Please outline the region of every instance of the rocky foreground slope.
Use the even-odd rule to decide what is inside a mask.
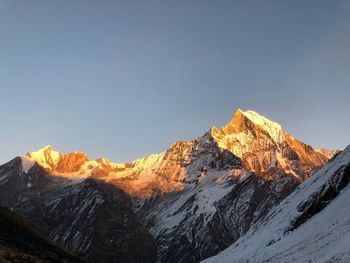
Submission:
[[[296,139],[284,131],[281,126],[252,111],[245,112],[238,110],[228,125],[220,129],[214,127],[201,137],[187,142],[181,141],[174,144],[165,152],[148,156],[130,163],[122,164],[114,164],[103,158],[92,161],[83,153],[76,152],[65,155],[55,151],[50,147],[19,157],[0,167],[0,202],[10,208],[41,228],[54,240],[95,262],[164,262],[198,262],[223,250],[243,235],[257,222],[316,170],[323,166],[334,153],[326,150],[316,150]]]
[[[83,263],[84,261],[78,257],[71,254],[44,237],[45,236],[32,226],[28,224],[15,214],[11,212],[6,208],[0,207],[0,262],[5,263],[17,262],[38,263],[47,263],[51,262],[62,263]]]

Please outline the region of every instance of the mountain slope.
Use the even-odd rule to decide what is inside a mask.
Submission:
[[[139,219],[132,210],[132,205],[130,197],[122,191],[110,185],[92,178],[73,180],[52,175],[36,163],[27,170],[23,169],[23,160],[19,157],[0,167],[0,203],[21,215],[29,222],[41,229],[51,239],[93,262],[154,262],[156,258],[155,246],[151,237]]]
[[[158,257],[161,262],[198,262],[219,252],[226,248],[249,230],[251,225],[255,223],[281,201],[314,171],[320,168],[332,154],[326,150],[318,151],[287,134],[279,125],[252,111],[244,112],[238,109],[230,123],[220,130],[214,127],[202,136],[190,141],[178,141],[164,152],[147,156],[127,164],[114,164],[103,158],[90,161],[84,153],[78,152],[63,155],[49,147],[28,154],[0,167],[0,201],[49,233],[50,237],[71,249],[98,262],[108,255],[108,250],[113,249],[116,259],[120,245],[125,241],[131,249],[122,249],[125,261],[133,253],[138,256],[130,262],[151,262],[155,260],[155,247],[157,247]],[[106,224],[114,217],[119,217],[124,230],[116,237],[119,241],[107,247],[105,255],[101,255],[92,248],[99,242],[107,244],[110,236],[98,236],[98,228]],[[143,243],[150,245],[142,251],[137,251],[134,245]],[[101,208],[105,215],[109,211],[118,211],[112,215],[100,217]],[[134,243],[137,235],[143,236],[145,241]],[[130,229],[135,229],[135,235],[128,235]],[[130,218],[131,222],[122,222],[125,217]],[[61,230],[57,224],[65,222]],[[121,226],[116,222],[115,231]],[[149,234],[153,236],[155,244]]]
[[[0,261],[5,263],[10,262],[61,262],[69,263],[70,262],[86,262],[81,259],[69,253],[56,245],[43,236],[40,232],[24,221],[16,215],[5,208],[0,207]]]
[[[349,262],[350,258],[350,212],[348,208],[348,201],[350,197],[350,145],[347,148],[300,186],[265,217],[251,228],[248,233],[238,240],[226,250],[216,256],[204,261],[205,263],[216,262],[332,262]]]

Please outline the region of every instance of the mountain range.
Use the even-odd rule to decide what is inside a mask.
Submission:
[[[103,158],[92,160],[83,152],[63,154],[54,150],[51,146],[17,157],[0,167],[0,205],[11,210],[39,229],[53,241],[91,262],[181,262],[186,263],[199,262],[213,256],[207,262],[271,262],[288,262],[297,257],[307,260],[321,256],[316,252],[310,253],[302,244],[311,238],[327,246],[333,239],[317,239],[317,229],[322,224],[315,220],[342,195],[348,182],[348,150],[341,152],[314,148],[295,138],[282,129],[281,125],[266,118],[253,111],[243,111],[238,109],[229,123],[220,129],[213,127],[201,136],[190,141],[177,141],[164,152],[147,156],[129,163],[113,163]],[[342,260],[349,255],[346,247],[338,253],[328,253],[324,260],[335,258]],[[350,216],[345,213],[341,223],[350,222]],[[300,231],[308,223],[314,231]],[[334,240],[344,245],[346,240],[338,238]],[[327,231],[333,233],[331,227]],[[344,230],[345,226],[336,231]]]

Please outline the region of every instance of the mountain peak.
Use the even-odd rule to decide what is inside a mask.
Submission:
[[[55,166],[56,166],[59,161],[61,157],[60,153],[56,151],[54,151],[51,145],[48,145],[36,151],[27,153],[26,157],[33,161],[37,162],[42,167],[47,169],[51,169]]]
[[[83,163],[89,160],[86,154],[82,152],[74,152],[67,154],[62,154],[59,152],[54,150],[50,144],[36,151],[27,153],[25,156],[27,160],[35,161],[37,163],[46,170],[53,171],[61,172],[74,171],[80,168]]]
[[[302,178],[311,174],[315,167],[321,167],[334,153],[326,151],[315,151],[311,146],[307,145],[291,136],[282,129],[281,125],[251,110],[245,111],[238,109],[229,123],[221,129],[212,128],[210,132],[212,136],[219,146],[230,151],[235,155],[243,160],[243,166],[247,169],[253,171],[262,171],[264,172],[280,168],[297,177]]]
[[[275,142],[281,143],[283,140],[282,129],[281,125],[277,123],[272,121],[265,117],[251,110],[249,110],[241,113],[246,117],[255,124],[259,126],[267,132]]]
[[[266,125],[271,126],[275,126],[281,129],[281,125],[275,122],[274,122],[263,116],[254,111],[250,110],[246,111],[241,111],[239,108],[238,111],[242,112],[242,114],[248,118],[253,122],[256,124],[261,126]]]
[[[39,151],[52,150],[53,150],[53,147],[50,145],[46,145],[46,146],[38,150]]]
[[[255,129],[256,126],[268,133],[271,138],[277,143],[283,142],[283,131],[281,125],[275,122],[270,120],[254,111],[250,110],[244,111],[238,108],[230,122],[220,130],[224,133],[229,134],[243,132],[249,129]]]

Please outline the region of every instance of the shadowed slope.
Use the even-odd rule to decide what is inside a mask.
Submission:
[[[66,251],[46,238],[35,228],[27,223],[15,214],[6,209],[7,208],[0,207],[0,262],[43,262],[57,262],[70,263],[86,262],[81,259]]]

